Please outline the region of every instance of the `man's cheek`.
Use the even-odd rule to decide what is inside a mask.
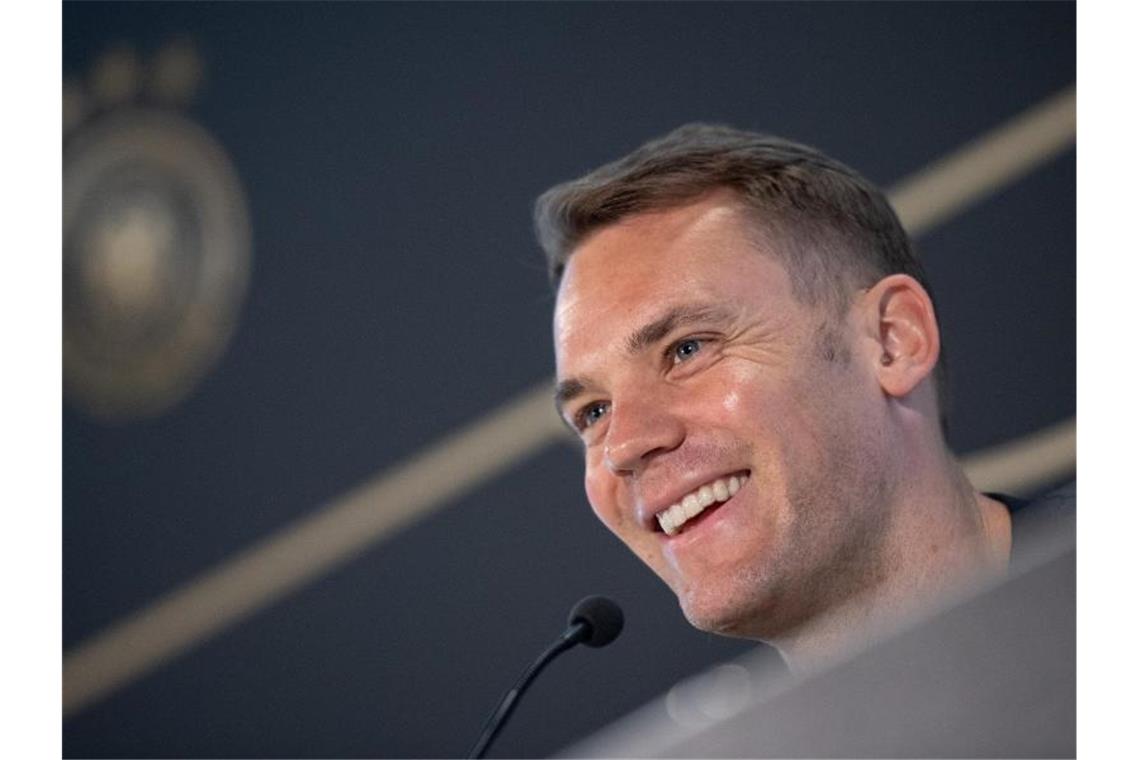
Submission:
[[[592,510],[597,518],[609,529],[620,536],[620,529],[623,523],[623,519],[612,488],[608,484],[598,481],[605,480],[594,476],[588,471],[585,481],[585,491]]]

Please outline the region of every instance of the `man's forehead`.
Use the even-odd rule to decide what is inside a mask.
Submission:
[[[603,345],[630,354],[653,340],[653,332],[660,332],[667,322],[671,324],[680,320],[690,322],[698,315],[711,315],[715,305],[724,302],[696,284],[681,277],[663,284],[656,278],[623,271],[621,282],[607,281],[600,285],[587,285],[580,280],[566,280],[560,289],[554,315],[554,336],[557,349],[579,348],[586,345],[599,347]]]
[[[744,298],[757,289],[779,288],[787,278],[782,264],[768,254],[760,253],[751,241],[707,238],[698,241],[681,241],[676,245],[657,247],[639,241],[626,247],[616,245],[584,247],[571,256],[557,292],[554,313],[556,327],[611,312],[610,317],[646,317],[646,312],[660,310],[685,301],[715,301],[720,298]]]
[[[607,258],[610,254],[627,252],[631,241],[635,242],[638,249],[660,254],[675,248],[689,250],[707,240],[730,238],[745,241],[754,227],[747,210],[736,196],[726,191],[711,194],[700,200],[678,206],[648,210],[629,215],[594,231],[581,240],[567,260],[567,270],[575,268],[576,264],[592,258]]]
[[[558,307],[573,311],[579,301],[597,295],[601,301],[612,294],[627,300],[642,295],[657,297],[673,285],[679,286],[699,268],[714,267],[729,249],[751,246],[737,203],[729,198],[717,198],[668,210],[640,213],[602,228],[583,240],[568,257],[558,292]]]
[[[668,310],[693,305],[729,305],[739,314],[766,312],[773,303],[783,302],[791,287],[783,264],[767,249],[768,243],[755,235],[756,226],[735,196],[722,194],[670,210],[642,213],[603,228],[584,240],[569,258],[557,294],[553,323],[556,357],[561,371],[566,360],[574,364],[599,350],[609,353],[618,349],[629,334],[657,320]]]

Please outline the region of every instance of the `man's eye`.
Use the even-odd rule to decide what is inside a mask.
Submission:
[[[608,411],[609,406],[608,402],[594,402],[583,407],[577,415],[577,426],[580,431],[590,427],[600,420]]]
[[[703,342],[699,339],[685,339],[673,345],[670,351],[671,357],[674,364],[679,364],[689,360],[701,350]]]

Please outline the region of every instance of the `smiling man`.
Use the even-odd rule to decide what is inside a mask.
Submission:
[[[672,588],[689,622],[703,630],[766,641],[778,649],[793,669],[808,670],[862,646],[932,599],[999,577],[1008,565],[1012,536],[1010,506],[974,490],[945,443],[940,408],[940,330],[924,273],[897,218],[880,191],[850,169],[804,145],[724,127],[689,125],[646,145],[623,159],[546,192],[536,204],[536,225],[557,290],[554,324],[558,410],[584,444],[586,493],[597,517]]]

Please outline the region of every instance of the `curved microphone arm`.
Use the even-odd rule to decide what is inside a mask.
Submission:
[[[507,692],[487,721],[481,735],[469,753],[467,758],[482,758],[492,742],[497,736],[513,712],[522,695],[534,679],[554,658],[590,637],[592,627],[587,623],[578,619],[525,670],[513,688]]]

